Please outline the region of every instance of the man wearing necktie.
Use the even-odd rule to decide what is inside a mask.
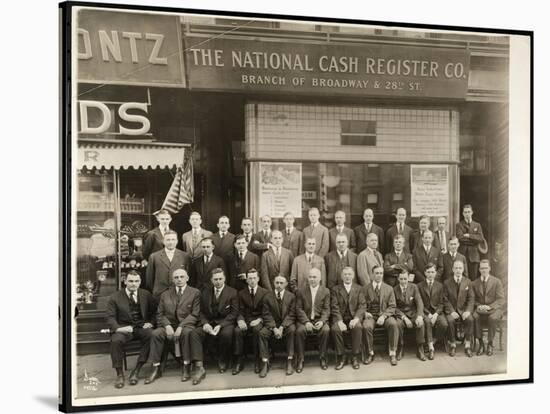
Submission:
[[[261,230],[254,234],[248,247],[251,251],[260,257],[271,247],[270,238],[271,240],[271,230],[272,220],[269,215],[265,215],[261,217]]]
[[[246,240],[244,235],[236,235],[234,244],[235,252],[234,259],[229,264],[229,279],[228,284],[235,289],[239,291],[247,287],[246,276],[250,269],[259,269],[261,265],[260,258],[255,254],[248,250]]]
[[[348,248],[348,238],[343,233],[336,236],[335,244],[336,242],[336,250],[329,253],[325,258],[325,262],[327,273],[327,286],[330,290],[335,286],[342,283],[341,273],[344,268],[349,266],[353,269],[354,275],[354,282],[358,284],[359,282],[355,276],[357,265],[357,255]]]
[[[350,228],[345,226],[346,219],[346,215],[344,211],[339,210],[334,213],[335,226],[329,230],[329,252],[335,251],[337,249],[336,240],[337,235],[343,235],[347,237],[348,241],[348,247],[353,250],[355,250],[356,243],[354,231]]]
[[[307,286],[311,268],[316,268],[320,270],[321,276],[321,285],[326,286],[326,270],[325,261],[319,256],[315,254],[316,244],[316,239],[312,237],[305,240],[305,253],[295,258],[292,265],[290,280],[290,288],[294,293],[298,289]]]
[[[383,266],[384,261],[382,256],[378,249],[378,238],[376,234],[370,233],[367,237],[367,248],[360,253],[357,258],[357,275],[359,282],[362,286],[367,286],[373,278],[372,270],[374,266]]]
[[[386,246],[385,251],[390,251],[392,248],[394,239],[397,234],[401,234],[405,238],[404,249],[408,252],[412,252],[413,248],[411,241],[411,237],[412,229],[405,222],[407,214],[406,209],[402,208],[398,208],[396,212],[396,223],[392,225],[387,229],[385,238],[386,242]]]
[[[463,254],[466,258],[467,262],[469,277],[471,280],[475,280],[478,276],[478,270],[480,259],[479,245],[485,240],[480,223],[473,221],[473,210],[471,205],[467,204],[463,208],[463,220],[456,224],[456,235],[460,243],[459,252]]]
[[[241,226],[242,234],[247,244],[247,247],[250,242],[251,242],[253,235],[253,224],[252,219],[248,217],[244,217],[241,221]]]
[[[443,216],[438,218],[437,223],[437,230],[433,233],[435,233],[434,238],[434,246],[441,250],[442,254],[446,253],[448,248],[448,243],[450,239],[450,233],[446,230],[447,226],[447,218]]]
[[[441,272],[441,276],[436,278],[438,280],[442,282],[448,279],[453,277],[453,265],[454,261],[459,260],[464,263],[464,276],[469,278],[467,263],[465,256],[458,252],[459,246],[459,242],[457,237],[454,236],[449,239],[448,245],[448,251],[445,253],[440,255],[440,259],[439,268]]]
[[[419,229],[415,230],[411,233],[411,251],[414,251],[415,248],[422,245],[424,243],[423,236],[426,231],[429,230],[430,220],[429,216],[425,215],[420,218],[419,223]],[[433,245],[433,239],[432,242]]]
[[[215,254],[223,259],[226,265],[225,267],[228,268],[230,263],[233,259],[234,255],[234,247],[235,235],[229,232],[230,224],[229,218],[226,216],[221,216],[218,220],[217,226],[219,231],[212,235],[212,240],[214,244],[214,254]]]
[[[360,254],[367,246],[367,238],[368,234],[373,233],[377,235],[378,239],[378,249],[382,254],[385,250],[385,241],[384,232],[382,228],[373,222],[374,217],[374,213],[372,209],[368,208],[364,210],[363,217],[364,223],[361,224],[354,228],[354,232],[356,243],[356,248],[355,253]]]
[[[315,254],[323,258],[325,257],[329,250],[329,246],[330,242],[329,237],[329,233],[328,229],[324,225],[319,222],[320,214],[319,209],[315,207],[311,207],[308,212],[308,217],[310,221],[310,225],[309,225],[303,229],[304,237],[307,238],[315,238],[316,242]]]
[[[406,267],[411,274],[414,269],[414,265],[412,255],[404,250],[404,244],[405,240],[403,236],[398,234],[394,239],[394,245],[393,250],[385,255],[384,264],[384,282],[391,286],[395,286],[402,267]]]
[[[283,245],[286,249],[290,250],[294,257],[296,257],[303,253],[304,253],[304,236],[302,232],[296,228],[294,226],[295,219],[292,213],[286,212],[283,217],[283,222],[285,223],[285,227],[283,231]]]
[[[274,277],[280,275],[290,280],[292,265],[294,258],[289,250],[282,247],[283,237],[281,232],[277,230],[273,230],[271,233],[271,248],[261,256],[261,286],[271,292],[274,288]]]
[[[144,259],[148,260],[151,254],[164,248],[164,234],[170,230],[169,225],[172,219],[170,214],[166,209],[162,209],[154,213],[156,219],[159,224],[156,228],[150,231],[146,234],[144,238],[142,254]]]
[[[479,343],[479,347],[477,351],[477,355],[481,355],[486,352],[489,357],[493,354],[493,341],[497,327],[502,318],[503,314],[505,299],[504,291],[502,283],[499,279],[490,274],[491,269],[489,260],[484,259],[480,261],[479,267],[480,277],[473,282],[472,286],[475,296],[475,310],[473,316],[474,319],[475,335]],[[488,340],[486,349],[483,339],[483,334],[482,325],[487,323],[488,329]]]
[[[430,262],[437,264],[441,263],[440,259],[441,251],[434,247],[432,243],[433,241],[433,234],[430,230],[426,230],[423,235],[422,241],[423,241],[422,245],[416,247],[412,253],[414,266],[414,278],[413,282],[417,284],[423,281],[425,278],[423,269],[425,269],[427,263]],[[437,269],[438,276],[441,276],[441,269]]]
[[[201,215],[195,211],[190,214],[189,218],[189,222],[191,226],[191,230],[187,232],[182,235],[182,240],[183,250],[187,252],[191,257],[192,260],[194,260],[202,254],[201,245],[201,241],[205,238],[211,237],[213,232],[206,230],[201,227],[202,221]]]
[[[202,255],[195,258],[192,265],[191,280],[189,283],[191,286],[195,287],[201,291],[212,287],[211,282],[212,271],[217,268],[221,268],[225,274],[226,268],[225,261],[219,256],[213,253],[214,245],[212,238],[207,237],[202,240],[200,244]]]

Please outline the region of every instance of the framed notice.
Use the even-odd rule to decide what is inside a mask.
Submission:
[[[260,164],[260,216],[268,215],[274,218],[283,218],[286,212],[290,212],[297,218],[301,218],[302,188],[302,167],[301,163],[275,163],[261,162]]]
[[[430,216],[447,216],[449,209],[449,173],[448,166],[442,165],[411,165],[411,216],[418,217],[425,215]]]

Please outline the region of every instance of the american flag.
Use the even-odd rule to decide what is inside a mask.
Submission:
[[[192,156],[186,151],[183,164],[178,167],[174,180],[166,197],[162,206],[162,208],[168,210],[170,213],[175,214],[180,211],[184,205],[192,203],[194,199],[193,167]]]

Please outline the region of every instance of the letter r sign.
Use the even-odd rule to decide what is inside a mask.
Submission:
[[[90,162],[88,161],[98,162],[98,161],[99,151],[87,150],[85,151],[84,152],[84,162]]]

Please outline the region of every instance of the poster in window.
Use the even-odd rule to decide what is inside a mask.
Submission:
[[[434,216],[447,216],[449,208],[449,173],[447,165],[411,165],[411,215],[414,217],[419,217],[423,215]]]
[[[302,176],[302,163],[261,162],[260,165],[260,216],[268,215],[274,218],[282,218],[286,212],[291,212],[295,218],[301,218]]]

